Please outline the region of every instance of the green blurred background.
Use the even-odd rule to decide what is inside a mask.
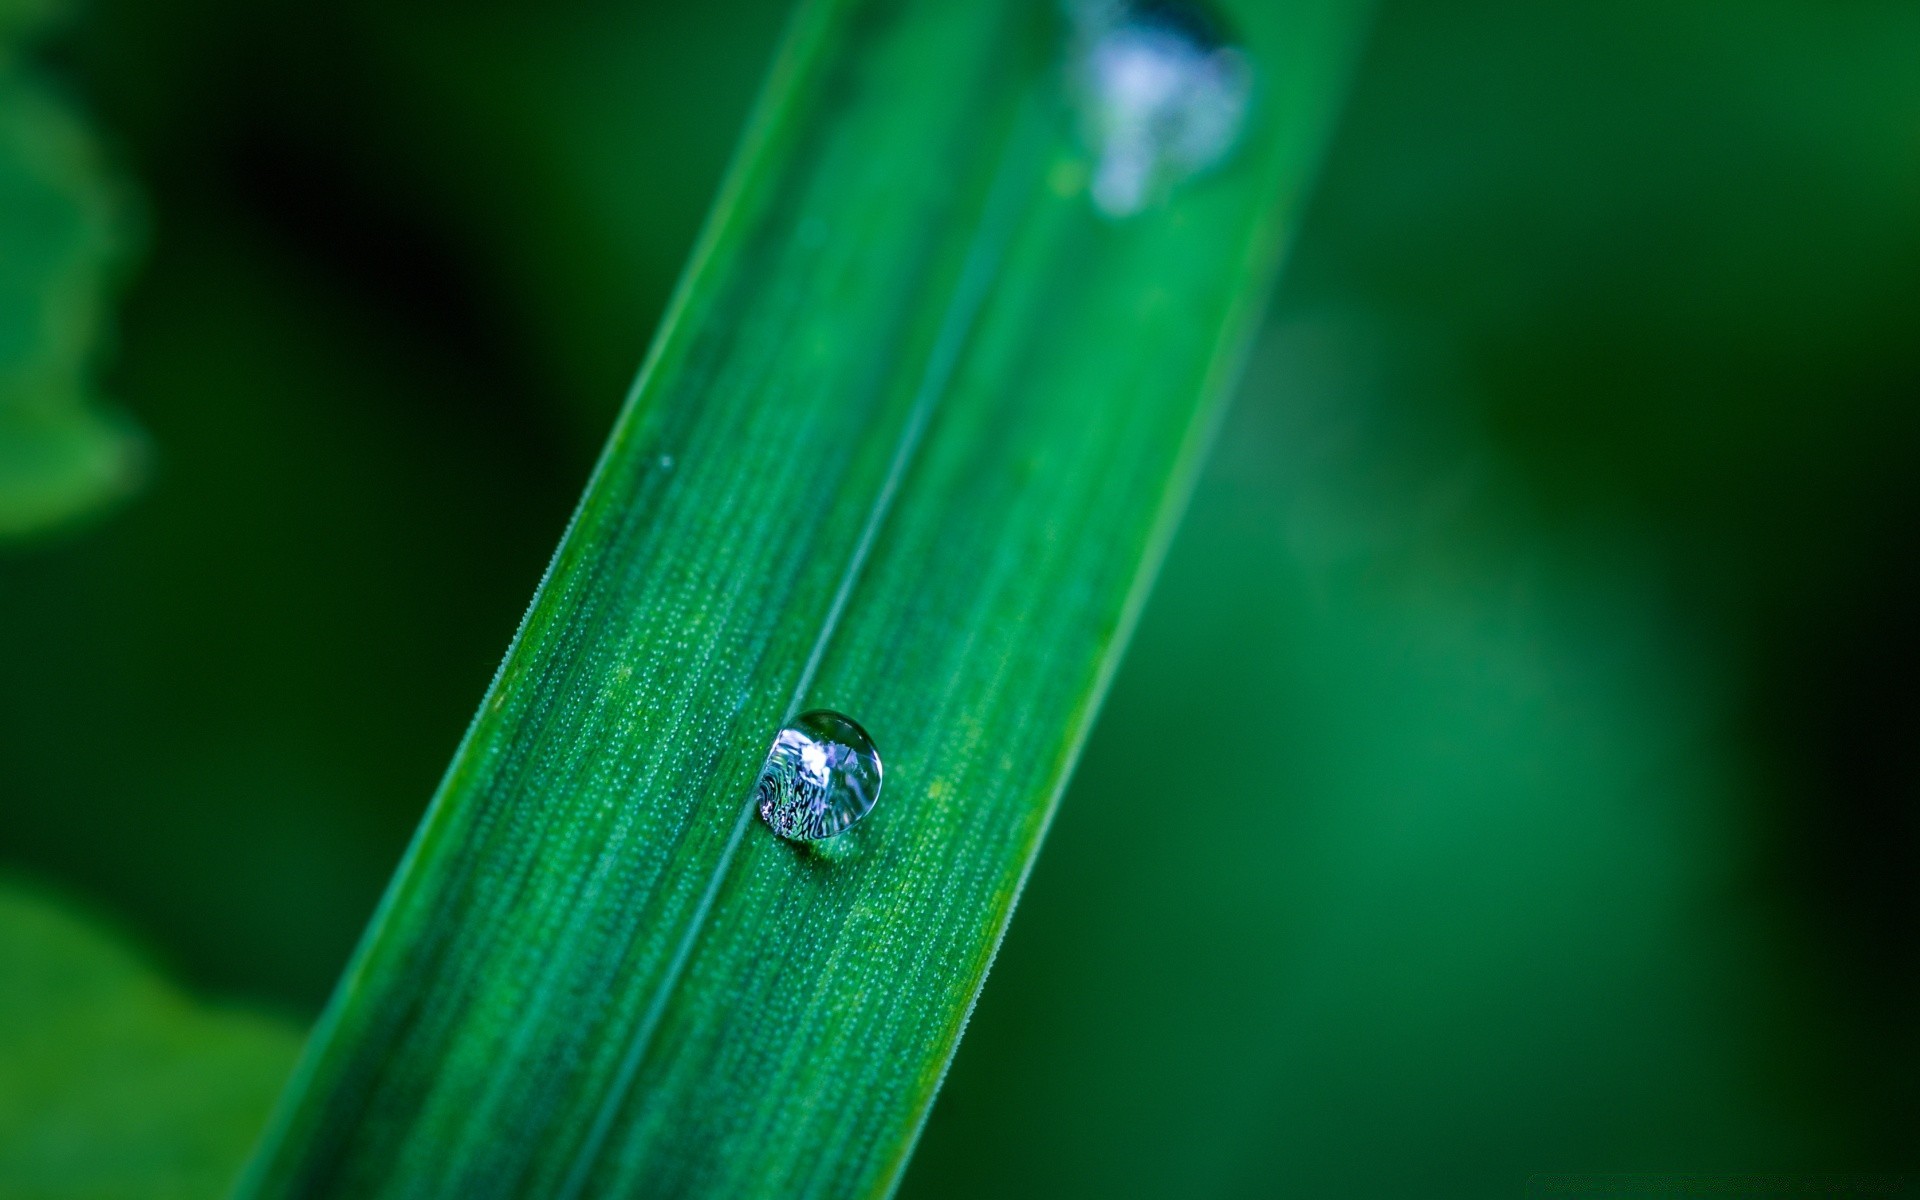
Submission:
[[[1519,1196],[1536,1171],[1904,1172],[1920,1162],[1920,7],[1907,0],[1386,0],[1252,366],[908,1174],[905,1196]],[[218,1195],[359,932],[531,593],[687,252],[780,30],[784,0],[422,0],[299,5],[273,0],[95,0],[55,14],[0,0],[1,143],[49,150],[85,218],[54,240],[0,166],[0,276],[26,277],[31,249],[60,242],[98,295],[61,319],[99,333],[64,369],[95,394],[61,399],[116,503],[0,550],[0,1196]]]

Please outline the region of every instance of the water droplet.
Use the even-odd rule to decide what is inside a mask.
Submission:
[[[755,787],[759,815],[781,837],[798,841],[817,841],[839,835],[870,812],[880,794],[882,769],[880,759],[867,733],[849,717],[827,710],[813,710],[795,717],[775,738]]]
[[[1095,205],[1108,216],[1123,217],[1140,211],[1168,187],[1221,161],[1237,139],[1244,121],[1250,81],[1245,55],[1225,41],[1217,26],[1196,6],[1164,0],[1082,0],[1074,7],[1078,30],[1077,73],[1086,130],[1097,157],[1090,190]]]

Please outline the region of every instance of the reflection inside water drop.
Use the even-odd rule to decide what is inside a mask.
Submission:
[[[869,737],[858,724],[839,713],[817,709],[797,716],[777,734],[756,784],[756,801],[761,818],[781,837],[797,841],[817,841],[839,835],[872,810],[881,788],[881,761]]]
[[[1225,42],[1215,25],[1194,5],[1163,0],[1080,0],[1073,8],[1077,29],[1076,82],[1086,127],[1097,156],[1090,193],[1097,208],[1109,216],[1123,217],[1142,210],[1161,190],[1220,161],[1236,141],[1245,117],[1250,77],[1244,54]]]

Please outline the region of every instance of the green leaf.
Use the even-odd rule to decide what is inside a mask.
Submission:
[[[861,0],[804,5],[690,275],[538,596],[303,1064],[246,1191],[259,1196],[884,1194],[905,1164],[1174,519],[1278,255],[1351,56],[1361,8],[1349,0],[1228,5],[1253,82],[1245,133],[1226,162],[1130,203],[1089,197],[1097,167],[1067,21],[1026,0]],[[785,717],[814,706],[847,712],[872,732],[886,763],[886,789],[873,815],[824,851],[781,842],[756,820],[749,800],[762,757]],[[1177,744],[1166,748],[1169,820],[1183,803]]]
[[[219,1196],[229,1187],[294,1061],[300,1035],[282,1022],[249,1013],[204,1008],[159,979],[135,954],[89,923],[19,885],[0,884],[0,1194],[14,1200],[183,1198]]]
[[[110,273],[124,250],[126,216],[86,128],[18,59],[17,38],[47,7],[15,2],[0,8],[0,540],[33,533],[87,514],[129,490],[137,475],[142,443],[126,419],[97,407],[92,392],[93,359],[104,327]]]

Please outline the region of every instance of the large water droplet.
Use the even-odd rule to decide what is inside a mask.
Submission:
[[[1121,218],[1139,211],[1170,186],[1219,162],[1239,137],[1246,110],[1251,76],[1244,55],[1225,41],[1217,26],[1195,5],[1164,0],[1080,0],[1074,8],[1077,30],[1076,74],[1085,124],[1097,158],[1090,190],[1095,206],[1108,215]]]
[[[800,714],[778,733],[761,771],[755,792],[760,816],[781,837],[798,841],[817,841],[839,835],[871,811],[880,794],[882,770],[880,759],[867,733],[849,717],[827,710],[814,710]]]

